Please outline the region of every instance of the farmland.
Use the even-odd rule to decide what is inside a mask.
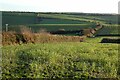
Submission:
[[[119,34],[117,33],[119,29],[119,19],[118,21],[119,15],[101,14],[95,14],[79,13],[74,14],[76,13],[33,13],[15,12],[17,13],[13,12],[12,13],[10,12],[3,12],[3,32],[5,29],[5,24],[9,24],[8,29],[9,31],[13,30],[15,31],[19,31],[19,25],[24,25],[33,30],[33,32],[37,32],[41,29],[45,29],[47,31],[56,31],[61,29],[68,30],[75,30],[86,29],[95,28],[97,23],[99,23],[104,26],[104,29],[100,29],[102,30],[100,31],[95,35],[100,34]],[[115,31],[112,31],[113,30]]]
[[[118,47],[120,44],[116,44],[120,42],[114,42],[114,41],[120,40],[118,35],[120,35],[119,31],[120,29],[120,20],[119,22],[120,15],[116,14],[101,14],[79,13],[56,13],[34,12],[3,12],[2,15],[3,20],[2,25],[2,45],[3,43],[2,50],[2,78],[49,78],[74,78],[78,79],[83,78],[81,79],[100,78],[117,78],[120,72],[119,68]],[[65,33],[63,34],[52,34],[52,32],[58,32]],[[107,38],[108,42],[108,43],[101,42],[102,40]],[[114,40],[113,43],[109,43],[109,40]]]
[[[115,78],[117,77],[118,59],[118,44],[102,44],[98,42],[100,42],[102,38],[98,38],[94,39],[89,39],[85,42],[79,43],[81,42],[71,42],[55,43],[35,44],[25,44],[13,46],[6,46],[2,47],[2,51],[3,53],[2,57],[3,63],[2,62],[3,71],[3,75],[2,73],[3,78],[26,78],[24,77],[31,78]]]

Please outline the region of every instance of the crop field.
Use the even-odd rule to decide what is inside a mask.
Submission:
[[[95,24],[91,23],[89,24],[29,24],[29,26],[27,25],[25,25],[33,31],[33,32],[37,32],[43,29],[47,31],[56,31],[61,29],[68,30],[78,30],[91,28],[95,28],[96,27]],[[15,25],[14,26],[10,26],[8,29],[10,30],[8,31],[19,31],[21,27],[22,26]],[[5,27],[3,27],[3,30],[5,30]]]
[[[3,51],[2,60],[2,66],[3,70],[2,74],[3,78],[25,78],[23,77],[32,78],[71,78],[69,77],[78,78],[115,78],[117,77],[118,61],[118,44],[102,44],[98,42],[100,42],[102,38],[98,38],[94,39],[88,39],[84,42],[71,42],[55,43],[35,44],[27,44],[6,46],[2,47],[2,53]]]
[[[95,28],[96,27],[95,24],[38,24],[34,25],[30,25],[32,29],[35,28],[39,28],[35,30],[46,29],[48,31],[56,31],[61,29],[68,30],[72,30],[70,31],[74,30],[72,31],[77,30],[86,29],[91,28]]]
[[[39,17],[41,18],[38,18],[40,24],[83,24],[87,23],[83,21],[73,20],[61,19],[51,18],[47,17],[49,18]]]
[[[120,26],[106,26],[104,27],[95,34],[98,35],[109,35],[112,34],[110,35],[119,34]]]
[[[83,17],[87,19],[98,20],[103,21],[109,24],[109,23],[114,24],[119,24],[118,16],[119,17],[118,15],[86,15],[82,14],[84,15],[72,15],[78,17]]]
[[[2,78],[43,78],[47,79],[58,78],[74,78],[78,79],[82,78],[84,80],[96,78],[109,78],[114,79],[112,78],[117,78],[120,72],[119,67],[118,52],[120,44],[116,42],[113,42],[119,40],[119,36],[118,35],[120,35],[119,31],[120,29],[120,20],[119,22],[120,15],[116,14],[101,14],[79,13],[55,13],[33,12],[3,12],[2,15],[3,22],[2,23],[2,29],[3,31],[1,35],[2,35],[2,66],[1,64],[2,70]],[[59,34],[58,36],[57,32],[58,32],[65,33],[63,34]],[[105,44],[105,40],[109,42]],[[53,33],[51,32],[56,32],[56,33],[51,34]],[[106,35],[110,35],[111,36],[106,36]],[[101,36],[98,35],[103,35]]]
[[[4,28],[5,24],[9,24],[10,26],[13,25],[20,25],[31,24],[29,23],[34,24],[36,23],[36,16],[37,18],[36,14],[30,13],[21,13],[17,12],[19,13],[11,12],[3,12],[2,15],[2,25]]]
[[[68,13],[29,13],[25,12],[27,13],[13,12],[3,12],[3,31],[5,31],[6,27],[5,29],[5,24],[9,24],[8,29],[10,31],[19,31],[20,29],[19,25],[24,25],[31,29],[32,30],[34,31],[32,32],[37,32],[41,30],[42,29],[46,30],[47,31],[56,31],[62,29],[67,30],[71,30],[75,31],[73,30],[87,29],[94,28],[96,27],[96,23],[100,23],[101,25],[106,26],[103,29],[96,33],[99,35],[100,34],[117,34],[119,30],[119,28],[115,28],[120,26],[119,23],[119,15],[109,15],[105,14],[107,15],[99,14],[87,14],[83,13],[85,14],[80,13],[82,14]]]

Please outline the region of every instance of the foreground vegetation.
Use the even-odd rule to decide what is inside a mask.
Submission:
[[[115,78],[117,77],[118,59],[118,44],[102,44],[98,42],[100,42],[102,38],[95,38],[93,39],[87,39],[86,42],[72,42],[52,43],[44,43],[34,44],[24,44],[13,46],[14,45],[4,46],[2,48],[2,53],[3,51],[2,58],[2,77],[5,78]]]

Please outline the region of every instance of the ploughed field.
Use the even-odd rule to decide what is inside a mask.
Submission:
[[[115,78],[117,77],[118,67],[118,45],[120,44],[111,44],[109,43],[105,44],[99,43],[102,39],[102,37],[98,37],[100,38],[89,38],[84,42],[68,42],[54,43],[50,43],[28,44],[23,44],[14,46],[14,45],[3,46],[2,49],[3,54],[2,55],[2,77],[5,78],[58,78],[72,78],[70,77],[79,78]]]

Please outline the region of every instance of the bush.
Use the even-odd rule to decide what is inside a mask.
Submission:
[[[21,26],[21,32],[20,33],[14,32],[9,32],[11,31],[7,32],[3,32],[2,35],[3,36],[2,41],[3,45],[19,44],[26,43],[41,43],[56,42],[83,42],[85,38],[85,36],[68,36],[54,35],[48,33],[44,31],[43,31],[39,33],[34,33],[28,28],[24,26]]]

